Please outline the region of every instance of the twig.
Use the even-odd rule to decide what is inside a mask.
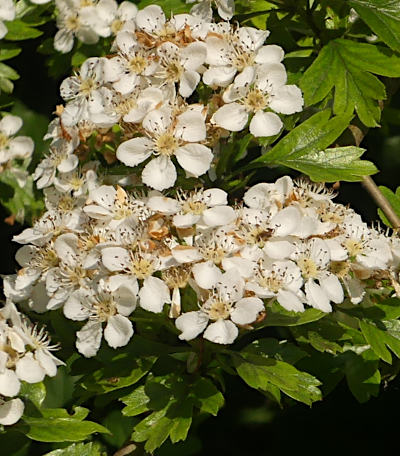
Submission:
[[[363,186],[369,193],[375,201],[376,203],[382,210],[391,224],[393,228],[400,228],[400,219],[389,202],[379,189],[373,180],[370,176],[364,176],[362,183]]]
[[[135,444],[131,443],[116,451],[113,456],[126,456],[130,454],[135,451],[137,447]]]

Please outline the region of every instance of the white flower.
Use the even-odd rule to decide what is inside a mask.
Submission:
[[[201,0],[191,8],[191,14],[198,17],[207,22],[211,22],[213,17],[212,8],[212,0]],[[219,16],[223,19],[227,21],[231,19],[235,12],[235,7],[234,0],[215,0]],[[187,1],[187,3],[192,3],[193,1]]]
[[[180,210],[173,218],[173,224],[178,228],[188,228],[195,224],[208,228],[231,224],[236,218],[236,214],[232,207],[227,205],[227,193],[221,189],[215,188],[205,190],[201,190],[188,194],[182,193],[179,197],[180,203]]]
[[[128,166],[136,166],[147,159],[153,154],[158,156],[148,163],[143,170],[142,175],[143,183],[160,191],[173,186],[177,176],[176,169],[170,157],[175,156],[178,162],[186,172],[193,176],[197,177],[208,171],[213,156],[211,150],[198,142],[204,140],[206,136],[206,130],[203,114],[196,108],[188,109],[174,119],[171,110],[165,107],[148,113],[144,119],[142,124],[145,130],[146,136],[134,138],[124,142],[117,148],[117,158]]]
[[[178,317],[175,323],[177,328],[182,332],[179,338],[183,340],[190,340],[196,337],[205,330],[203,338],[219,344],[230,344],[234,342],[239,332],[236,325],[248,325],[252,323],[256,320],[259,313],[264,310],[264,305],[261,299],[252,297],[248,298],[243,298],[243,290],[244,284],[242,279],[238,278],[235,273],[227,273],[223,275],[210,296],[198,311],[187,312]]]
[[[179,94],[186,98],[192,95],[200,80],[200,75],[198,70],[204,62],[207,54],[207,49],[205,44],[201,42],[195,42],[188,44],[185,48],[180,48],[172,42],[164,42],[157,49],[157,53],[159,57],[159,68],[155,75],[158,78],[164,83],[171,84],[179,83]]]
[[[280,62],[283,58],[283,50],[277,46],[263,46],[264,41],[269,36],[269,31],[260,30],[250,27],[240,27],[235,29],[224,22],[213,25],[211,29],[214,33],[207,37],[206,41],[207,49],[207,57],[206,62],[210,65],[203,75],[203,79],[204,83],[210,86],[216,86],[225,87],[231,83],[237,72],[243,71],[247,68],[260,63],[271,63]]]
[[[7,34],[8,30],[6,26],[3,21],[13,21],[15,17],[15,6],[13,0],[2,0],[1,4],[0,5],[0,39],[5,38],[3,37]]]
[[[309,305],[325,312],[331,312],[332,308],[330,302],[341,303],[344,299],[343,289],[337,276],[331,273],[328,269],[330,261],[330,251],[328,245],[321,239],[317,238],[313,238],[307,242],[297,244],[296,251],[292,254],[292,258],[300,269],[305,282],[305,286],[306,300]]]
[[[231,86],[224,92],[223,97],[226,104],[217,110],[210,121],[230,131],[240,131],[246,126],[249,114],[254,114],[250,121],[249,130],[255,137],[276,135],[281,129],[283,125],[278,115],[265,110],[270,109],[281,114],[291,114],[301,111],[303,106],[303,99],[300,89],[293,85],[286,85],[286,70],[281,63],[258,65],[254,67],[246,67]]]
[[[262,183],[252,186],[244,195],[243,200],[248,207],[256,209],[263,209],[270,210],[271,207],[276,207],[281,208],[286,200],[293,191],[293,180],[288,176],[284,176],[278,179],[275,183]]]
[[[57,25],[59,29],[54,38],[54,46],[57,51],[64,53],[70,52],[73,48],[75,35],[80,41],[86,44],[94,44],[99,40],[99,36],[89,25],[82,16],[87,6],[81,6],[80,0],[56,0],[56,6],[58,11],[57,20]]]
[[[94,356],[100,347],[103,331],[103,323],[106,323],[104,330],[104,337],[110,347],[117,348],[126,345],[129,341],[133,334],[132,324],[128,317],[136,307],[136,299],[138,291],[138,282],[126,275],[115,275],[99,281],[94,288],[81,288],[73,293],[66,302],[63,309],[66,317],[77,321],[89,320],[77,334],[77,340],[76,344],[78,351],[86,357]]]
[[[22,119],[19,117],[11,115],[5,115],[0,122],[0,165],[5,163],[15,158],[29,158],[32,154],[34,147],[33,141],[30,137],[22,136],[13,137],[22,126]]]
[[[112,98],[112,92],[107,88],[102,85],[109,65],[107,59],[103,58],[92,57],[86,60],[81,66],[80,73],[75,76],[71,76],[63,81],[60,87],[60,93],[64,100],[69,101],[62,113],[61,118],[62,122],[67,126],[71,126],[76,124],[82,120],[96,120],[96,116],[100,116],[104,110],[105,106],[109,103]]]
[[[267,261],[260,262],[255,273],[255,277],[246,283],[246,289],[254,292],[260,298],[267,298],[276,297],[279,304],[287,310],[300,312],[304,311],[304,306],[302,300],[302,294],[300,290],[303,284],[300,270],[296,264],[289,260],[285,261],[275,261],[269,264]]]

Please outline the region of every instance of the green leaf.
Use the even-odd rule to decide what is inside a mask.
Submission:
[[[189,431],[192,422],[193,408],[193,399],[190,398],[185,401],[180,402],[173,405],[168,411],[168,415],[172,421],[172,425],[169,434],[171,442],[174,443],[185,440]]]
[[[0,77],[7,78],[5,79],[15,80],[19,79],[19,75],[18,74],[14,69],[7,65],[2,63],[0,63]]]
[[[17,41],[36,38],[42,35],[43,32],[35,28],[20,20],[16,20],[7,23],[7,27],[8,31],[7,36],[6,34],[5,39],[12,41]]]
[[[379,364],[379,359],[371,349],[368,349],[359,354],[352,351],[347,351],[341,355],[345,362],[345,368],[347,383],[352,393],[360,403],[368,401],[371,396],[377,396],[379,392],[379,387],[381,379],[380,373],[378,368]]]
[[[2,44],[2,48],[0,48],[0,61],[2,61],[10,59],[20,54],[20,53],[22,49],[20,48],[15,47],[15,45],[6,45]]]
[[[106,416],[102,423],[107,429],[109,429],[112,435],[107,434],[102,437],[107,443],[118,449],[122,447],[128,441],[133,429],[134,425],[137,423],[138,419],[127,417],[122,414],[120,410],[116,410],[114,409]]]
[[[247,384],[253,388],[269,391],[270,384],[274,385],[287,395],[297,400],[310,405],[314,402],[321,399],[321,391],[317,388],[320,383],[316,378],[309,374],[298,370],[290,364],[272,359],[246,353],[242,353],[242,357],[234,354],[233,359],[236,369],[239,375]]]
[[[173,14],[183,13],[187,13],[190,11],[191,5],[186,3],[184,0],[163,0],[162,4],[161,4],[164,11],[168,17],[173,11]],[[147,6],[154,4],[154,0],[141,0],[138,4],[138,9],[142,9]]]
[[[97,423],[90,421],[83,421],[87,415],[88,410],[81,407],[76,407],[73,415],[69,415],[67,411],[63,409],[42,409],[42,417],[23,416],[23,422],[29,426],[29,430],[25,433],[30,439],[46,442],[63,442],[83,440],[93,433],[109,433],[109,430]]]
[[[306,309],[304,312],[300,312],[288,311],[282,307],[275,301],[271,306],[267,308],[267,314],[265,320],[259,325],[257,325],[257,328],[268,326],[293,326],[302,325],[314,321],[316,321],[326,316],[327,314],[317,309],[311,308]]]
[[[361,320],[359,323],[361,330],[365,338],[372,349],[380,358],[388,363],[392,363],[392,356],[386,346],[390,348],[394,352],[397,357],[400,357],[400,321],[396,320],[383,321],[379,321],[368,320],[370,321]]]
[[[394,50],[400,51],[400,3],[396,0],[350,0],[349,5],[353,7],[356,11],[372,30],[390,47]]]
[[[41,382],[33,384],[30,384],[26,382],[22,382],[20,391],[19,395],[25,398],[30,400],[34,403],[37,408],[40,408],[46,396],[46,389],[43,383]]]
[[[132,385],[139,381],[143,376],[147,374],[153,365],[157,358],[155,356],[151,356],[134,359],[126,353],[125,354],[117,355],[114,360],[110,362],[105,366],[97,370],[83,379],[82,386],[89,391],[100,393],[100,394],[105,393]]]
[[[289,161],[285,163],[292,168],[302,172],[308,175],[313,181],[334,182],[339,180],[350,182],[358,181],[362,180],[363,176],[374,174],[378,171],[374,164],[369,161],[358,159],[366,150],[353,146],[346,146],[348,147],[331,148],[321,151],[305,155],[293,161]]]
[[[397,194],[397,190],[396,193],[395,193],[388,188],[384,186],[379,186],[379,189],[389,202],[395,212],[399,217],[400,215],[400,195]],[[387,218],[383,211],[379,208],[378,213],[381,219],[387,226],[392,227],[391,223],[390,222]]]
[[[102,456],[102,453],[100,445],[96,443],[91,442],[85,444],[83,443],[73,444],[65,448],[55,450],[45,454],[44,456]]]
[[[352,116],[348,115],[337,116],[330,119],[330,110],[325,110],[315,114],[291,131],[268,152],[252,162],[253,163],[283,164],[290,167],[292,163],[296,163],[296,160],[306,155],[321,151],[330,146],[343,132],[349,124]]]
[[[308,354],[295,345],[285,341],[281,341],[271,338],[264,338],[262,339],[256,340],[244,348],[243,351],[256,354],[262,356],[272,358],[292,364],[295,364]]]
[[[211,380],[204,378],[199,378],[191,387],[191,394],[193,395],[195,402],[195,406],[199,408],[201,412],[209,413],[216,416],[219,410],[224,404],[224,398],[222,394],[216,387]]]
[[[146,394],[144,385],[141,385],[133,391],[127,395],[119,399],[127,406],[122,409],[122,413],[127,416],[135,416],[149,410],[147,405],[150,400],[149,396]]]
[[[334,114],[341,114],[345,113],[350,114],[355,110],[363,123],[369,127],[379,126],[381,111],[377,101],[386,98],[385,86],[373,73],[384,76],[393,77],[400,77],[400,58],[384,48],[372,44],[360,43],[343,39],[336,39],[330,41],[321,51],[313,63],[305,72],[300,82],[300,86],[303,91],[306,104],[310,105],[320,102],[330,94],[332,88],[335,88],[334,103]]]

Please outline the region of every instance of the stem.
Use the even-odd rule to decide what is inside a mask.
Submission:
[[[362,183],[363,187],[365,188],[375,201],[376,203],[382,210],[391,224],[394,229],[400,228],[400,218],[399,218],[389,202],[379,189],[373,180],[370,176],[364,176]]]
[[[116,451],[113,456],[126,456],[132,453],[136,450],[137,446],[135,444],[131,443]]]

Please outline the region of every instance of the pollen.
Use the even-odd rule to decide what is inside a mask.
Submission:
[[[144,258],[138,258],[133,260],[131,266],[130,270],[139,280],[143,280],[148,277],[151,276],[154,271],[154,267],[153,262],[150,261]]]
[[[80,91],[84,96],[88,97],[91,93],[96,87],[96,85],[95,81],[91,78],[86,78],[88,79],[83,80],[80,85]]]
[[[297,264],[301,271],[304,278],[308,279],[309,278],[318,278],[319,274],[317,265],[316,264],[311,258],[305,257],[301,257],[297,262]]]
[[[148,60],[141,54],[137,54],[136,56],[132,58],[129,62],[129,67],[132,72],[136,74],[141,74],[144,72],[148,65]]]
[[[6,148],[9,142],[9,138],[4,133],[0,132],[0,149]]]
[[[255,88],[249,91],[249,92],[244,100],[244,105],[247,110],[251,112],[256,112],[265,109],[268,105],[268,96],[262,92],[258,89]]]
[[[200,201],[199,201],[188,200],[183,203],[182,208],[183,212],[188,213],[190,213],[196,215],[201,215],[207,208],[206,204],[204,202]]]
[[[173,155],[178,147],[179,145],[177,140],[174,136],[169,133],[166,133],[158,137],[155,144],[155,149],[160,155],[169,156]]]
[[[363,253],[364,250],[362,242],[352,239],[347,239],[345,242],[345,247],[347,248],[350,257],[354,257],[358,255]]]
[[[228,302],[218,299],[216,299],[208,306],[207,311],[208,314],[210,319],[214,321],[221,319],[225,319],[229,318],[230,314],[231,304]]]
[[[188,266],[179,266],[175,267],[172,267],[162,272],[162,278],[170,289],[179,288],[185,288],[187,284],[191,274],[191,268]]]

